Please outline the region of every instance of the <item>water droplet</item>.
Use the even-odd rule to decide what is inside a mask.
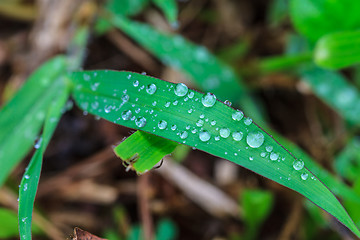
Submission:
[[[165,107],[169,107],[171,103],[170,102],[166,102]]]
[[[194,95],[194,91],[193,93],[192,91],[188,93],[188,96],[191,100],[193,98],[195,94]]]
[[[122,99],[123,102],[128,102],[129,100],[129,95],[125,94],[124,94],[121,99]]]
[[[42,141],[42,137],[41,137],[37,139],[34,145],[35,150],[36,149],[39,149],[41,145]]]
[[[139,127],[144,127],[146,124],[146,118],[142,117],[140,117],[136,119],[135,122],[136,126]]]
[[[172,131],[174,131],[178,128],[177,127],[176,125],[172,125],[171,128]]]
[[[270,155],[270,159],[273,161],[276,161],[279,157],[279,153],[272,152]]]
[[[214,106],[214,105],[216,102],[216,96],[214,94],[210,93],[206,93],[202,98],[201,100],[203,105],[206,107],[210,107]]]
[[[230,107],[232,104],[229,100],[226,100],[225,99],[224,104]]]
[[[127,79],[131,79],[132,75],[130,74],[128,74]]]
[[[28,187],[28,183],[25,183],[24,186],[23,191],[27,191]]]
[[[193,109],[189,109],[188,112],[188,113],[192,113],[193,111]]]
[[[90,84],[92,85],[90,86],[92,90],[92,91],[96,91],[98,87],[100,84],[98,81],[97,83]]]
[[[165,120],[161,120],[158,124],[158,128],[161,129],[165,129],[167,126],[167,122]]]
[[[136,108],[138,109],[135,109],[135,113],[140,113],[141,109],[140,108]]]
[[[110,113],[111,109],[111,106],[106,106],[104,109],[105,114],[106,113]]]
[[[260,156],[263,157],[267,157],[267,153],[265,152],[261,152]]]
[[[196,126],[201,127],[204,125],[204,120],[200,119],[199,119],[196,124]]]
[[[302,181],[303,180],[307,180],[308,176],[308,173],[302,173],[301,176]]]
[[[96,109],[99,107],[99,103],[97,102],[92,102],[91,104],[91,108],[95,110]]]
[[[230,133],[230,129],[228,128],[221,128],[219,132],[221,137],[225,138],[229,137]]]
[[[235,141],[240,141],[243,137],[243,133],[238,131],[236,131],[232,133],[232,136]]]
[[[252,161],[255,159],[251,156],[250,158],[249,156],[249,160]]]
[[[304,165],[304,162],[300,159],[296,160],[293,162],[293,168],[298,171],[302,169],[303,169]]]
[[[156,106],[157,105],[157,101],[154,101],[152,104],[152,106]]]
[[[191,132],[194,134],[197,132],[197,129],[194,128],[194,130],[193,128]]]
[[[173,104],[174,106],[178,105],[178,100],[174,100],[176,101],[173,101]]]
[[[243,117],[244,115],[242,111],[237,111],[232,114],[232,119],[236,121],[240,121]]]
[[[217,125],[216,124],[216,120],[214,120],[209,123],[213,126]]]
[[[28,175],[24,175],[25,180],[26,179],[29,179],[31,177]]]
[[[264,136],[261,132],[257,131],[259,132],[251,132],[247,135],[247,139],[246,140],[248,145],[253,148],[257,148],[259,147],[263,144],[264,140]]]
[[[178,83],[180,84],[177,84],[174,90],[175,94],[176,95],[180,97],[184,96],[186,95],[188,91],[188,87],[183,83]]]
[[[184,131],[180,133],[180,138],[182,139],[186,139],[188,136],[188,132],[186,131]]]
[[[245,119],[244,120],[244,124],[248,126],[252,123],[252,119],[251,118],[247,118]]]
[[[216,136],[214,137],[215,141],[219,141],[220,140],[220,136]]]
[[[199,139],[204,142],[207,142],[210,138],[211,137],[210,133],[206,131],[203,131],[199,133]]]
[[[133,83],[134,88],[135,87],[138,87],[139,85],[139,81],[137,80],[136,79]]]
[[[90,75],[86,74],[84,74],[83,77],[85,81],[89,81],[90,79]]]
[[[151,83],[153,84],[149,84],[146,89],[146,92],[151,95],[152,95],[156,92],[157,88],[155,84]]]
[[[121,116],[123,120],[129,120],[131,118],[132,114],[131,110],[126,110],[122,112]]]
[[[23,217],[25,218],[22,218],[22,222],[25,223],[27,219],[27,217]]]
[[[265,147],[265,148],[267,152],[271,152],[273,150],[273,146],[269,146],[271,145]]]

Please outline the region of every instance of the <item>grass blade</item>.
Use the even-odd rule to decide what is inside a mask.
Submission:
[[[162,10],[166,18],[172,25],[176,26],[177,22],[177,16],[178,12],[177,3],[175,0],[152,0],[152,2]]]
[[[58,90],[59,85],[63,84],[63,79],[59,77],[66,69],[66,62],[64,57],[60,56],[48,61],[32,74],[24,85],[17,93],[12,100],[3,107],[0,111],[0,187],[10,172],[32,147],[45,118],[45,114]]]
[[[32,215],[34,202],[40,176],[41,169],[42,165],[43,155],[48,144],[60,118],[61,117],[63,108],[68,98],[69,94],[68,90],[66,88],[63,84],[58,90],[58,94],[57,94],[48,110],[44,125],[43,133],[42,133],[38,147],[29,164],[25,172],[20,185],[19,194],[19,208],[18,212],[19,226],[20,239],[22,240],[31,239],[31,235]]]
[[[76,101],[84,111],[97,115],[117,124],[144,131],[181,143],[194,147],[219,157],[227,159],[302,194],[314,203],[331,214],[359,237],[360,233],[340,203],[325,185],[315,177],[302,160],[296,158],[292,155],[270,136],[248,118],[244,117],[242,113],[216,100],[215,96],[209,93],[204,94],[188,89],[184,84],[174,84],[139,74],[124,72],[106,71],[95,71],[77,72],[72,75],[75,86],[73,94]],[[162,121],[166,122],[164,129]]]

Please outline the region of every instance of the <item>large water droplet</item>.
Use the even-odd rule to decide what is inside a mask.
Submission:
[[[275,161],[279,158],[279,154],[274,152],[273,151],[270,155],[270,160]]]
[[[165,129],[167,126],[167,122],[165,120],[161,120],[158,124],[158,128],[161,129]]]
[[[302,181],[303,180],[307,180],[308,176],[308,173],[302,173],[301,176]]]
[[[253,148],[257,148],[259,147],[263,144],[264,140],[264,136],[261,132],[257,131],[259,132],[251,132],[247,135],[247,139],[246,140],[248,145]]]
[[[156,85],[152,83],[153,84],[149,84],[146,89],[146,92],[151,95],[155,93],[157,89]]]
[[[244,115],[242,111],[237,111],[232,114],[232,119],[236,121],[240,121],[243,117]]]
[[[300,159],[296,160],[293,162],[293,168],[298,171],[299,170],[303,169],[304,165],[304,162]]]
[[[214,106],[214,105],[216,102],[216,96],[214,94],[210,93],[206,93],[202,98],[201,100],[203,105],[206,107],[210,107]]]
[[[177,84],[174,90],[175,94],[176,95],[180,97],[181,97],[186,95],[188,91],[188,87],[184,84],[182,83],[178,83],[180,84]]]
[[[122,112],[121,116],[123,120],[129,120],[131,118],[132,114],[131,110],[126,110]]]
[[[182,139],[186,139],[188,136],[188,132],[186,131],[184,131],[180,133],[180,138]]]
[[[244,124],[248,126],[252,123],[252,119],[251,118],[247,118],[244,120]]]
[[[235,141],[240,141],[243,137],[243,133],[238,131],[236,131],[232,133],[232,136]]]
[[[206,131],[203,131],[199,133],[199,139],[204,142],[207,142],[210,138],[211,137],[210,133]]]
[[[142,117],[140,117],[136,119],[135,122],[136,126],[139,127],[144,127],[146,124],[146,118]]]
[[[221,137],[225,138],[229,137],[230,133],[230,132],[229,128],[221,128],[219,132]]]

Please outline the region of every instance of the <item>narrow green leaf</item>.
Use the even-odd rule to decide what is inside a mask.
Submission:
[[[158,222],[156,232],[156,240],[172,240],[177,239],[178,231],[178,230],[174,222],[169,219],[168,219],[164,218],[166,219],[162,219]]]
[[[114,148],[115,154],[124,161],[139,174],[145,173],[150,170],[166,155],[171,153],[175,148],[178,144],[160,137],[140,131],[137,131],[134,133],[124,141]]]
[[[18,233],[17,217],[16,213],[8,209],[4,208],[0,208],[0,237],[1,239],[13,237],[15,237],[19,234]]]
[[[108,0],[107,3],[106,8],[111,12],[115,14],[126,16],[130,16],[135,15],[142,11],[149,2],[149,0]]]
[[[334,168],[338,174],[346,179],[351,181],[355,181],[358,178],[360,170],[360,138],[358,137],[350,140],[349,140],[344,148],[336,157],[334,164]]]
[[[358,1],[350,0],[290,0],[290,13],[292,21],[296,29],[302,34],[314,42],[318,39],[326,34],[346,30],[353,30],[360,27],[360,15],[358,14],[360,10],[360,5]]]
[[[175,0],[152,0],[152,2],[162,10],[165,15],[165,16],[167,19],[171,24],[176,26],[177,22],[177,16],[178,12],[177,3]]]
[[[183,84],[174,84],[144,75],[126,72],[108,71],[95,71],[77,72],[72,75],[75,86],[73,94],[75,100],[85,111],[102,117],[112,122],[132,128],[144,131],[181,143],[194,147],[219,157],[227,159],[300,193],[331,214],[360,237],[360,233],[340,203],[327,187],[312,174],[301,159],[297,159],[270,136],[248,118],[244,117],[242,113],[216,100],[215,96],[209,93],[203,94],[189,89]],[[163,127],[165,121],[167,127]]]
[[[43,123],[46,112],[50,105],[59,88],[63,83],[63,79],[59,77],[66,69],[66,62],[64,56],[59,56],[47,62],[32,74],[21,89],[17,93],[12,100],[3,107],[0,111],[0,187],[10,172],[32,147]]]
[[[19,208],[18,212],[19,226],[20,239],[22,240],[31,239],[31,231],[33,207],[39,181],[43,157],[43,155],[48,144],[60,118],[62,114],[63,108],[68,98],[69,93],[64,83],[57,88],[58,91],[55,96],[47,112],[45,121],[44,126],[43,132],[36,145],[37,150],[35,152],[24,174],[20,185],[19,194]]]
[[[316,64],[323,67],[333,69],[338,69],[351,66],[360,62],[360,31],[350,31],[346,32],[340,32],[326,35],[319,40],[316,45],[314,55],[314,60]]]
[[[236,75],[231,68],[220,61],[204,47],[196,45],[188,41],[181,36],[160,32],[148,25],[128,20],[118,16],[113,16],[110,20],[114,26],[119,28],[149,51],[159,58],[164,64],[172,67],[177,70],[185,72],[199,87],[205,91],[211,91],[221,98],[236,102],[245,94],[244,88],[241,84],[241,80]]]
[[[339,73],[318,68],[312,67],[302,71],[301,76],[303,81],[309,84],[315,94],[330,106],[336,110],[341,116],[350,122],[354,124],[360,124],[360,95],[357,89],[346,81],[346,79]]]

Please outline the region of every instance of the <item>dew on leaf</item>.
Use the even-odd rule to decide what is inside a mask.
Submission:
[[[196,124],[196,126],[201,127],[204,125],[204,120],[200,119],[199,119]]]
[[[245,119],[244,120],[244,124],[248,126],[252,123],[252,119],[251,118],[247,118]]]
[[[129,95],[125,94],[124,94],[121,99],[122,99],[123,102],[128,102],[129,100]]]
[[[270,156],[270,160],[275,161],[279,158],[279,154],[274,152],[271,152]]]
[[[253,148],[257,148],[261,146],[263,144],[264,140],[264,136],[261,132],[257,131],[258,132],[251,132],[247,135],[247,139],[246,140],[248,145]]]
[[[195,94],[194,95],[194,91],[193,93],[192,91],[188,93],[188,96],[191,100],[193,98]]]
[[[188,88],[184,83],[181,83],[177,84],[174,90],[175,94],[175,95],[180,97],[185,96],[188,92]]]
[[[214,105],[216,102],[216,96],[214,94],[210,93],[206,93],[202,98],[201,100],[203,105],[206,107],[210,107],[214,106]]]
[[[267,153],[265,152],[261,152],[260,156],[264,158],[265,157],[267,157]]]
[[[24,175],[25,180],[26,179],[29,179],[30,177],[30,176],[26,174],[27,175]]]
[[[180,133],[180,138],[182,139],[186,139],[188,136],[188,132],[186,131],[184,131]]]
[[[298,171],[302,169],[303,169],[304,165],[304,162],[300,159],[296,160],[293,162],[293,168]]]
[[[210,133],[206,131],[203,131],[199,133],[199,139],[204,142],[207,142],[210,138],[211,137]]]
[[[129,120],[131,118],[132,114],[131,110],[126,110],[122,112],[121,117],[123,120]]]
[[[219,132],[221,137],[225,138],[229,137],[230,133],[230,129],[228,128],[221,128]]]
[[[42,137],[41,137],[37,139],[34,145],[35,150],[36,149],[39,149],[41,145],[42,141]]]
[[[136,119],[135,122],[136,126],[139,127],[144,127],[145,126],[147,121],[146,122],[146,118],[142,117],[140,117]]]
[[[171,103],[170,102],[166,102],[165,107],[169,107]]]
[[[217,125],[216,124],[216,120],[214,120],[209,123],[213,126]]]
[[[146,92],[151,95],[152,95],[156,92],[157,88],[155,84],[151,83],[153,84],[149,84],[146,89]]]
[[[177,127],[176,125],[172,125],[171,128],[172,131],[174,131],[178,128]]]
[[[167,122],[165,120],[161,120],[158,124],[158,128],[161,129],[165,129],[167,126]]]
[[[237,111],[232,114],[232,119],[236,121],[240,121],[243,117],[244,116],[243,112],[239,111]]]
[[[216,136],[214,137],[215,141],[219,141],[220,140],[220,136]]]
[[[307,180],[308,176],[308,173],[302,173],[301,176],[302,181],[303,180]]]
[[[249,156],[249,160],[252,161],[255,159],[251,156],[250,158]]]
[[[239,131],[236,131],[232,133],[232,138],[236,141],[240,141],[243,137],[243,133]]]
[[[265,148],[267,152],[271,152],[273,150],[273,146],[269,145],[265,147]]]
[[[139,85],[139,81],[137,80],[136,79],[133,83],[134,88],[135,87],[138,87]]]
[[[233,103],[228,100],[226,100],[225,99],[224,104],[230,107],[232,104]]]

